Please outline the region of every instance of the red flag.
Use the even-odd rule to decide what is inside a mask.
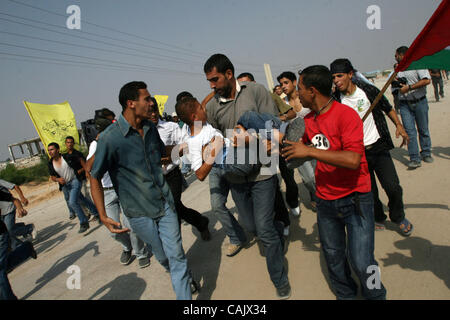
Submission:
[[[416,61],[426,56],[430,56],[444,49],[448,46],[450,46],[450,0],[443,0],[419,35],[417,37],[409,48],[404,57],[395,70],[397,72],[406,70],[412,62]]]

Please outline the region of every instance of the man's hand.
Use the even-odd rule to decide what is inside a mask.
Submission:
[[[309,153],[310,147],[306,146],[301,140],[297,142],[294,142],[286,140],[284,143],[289,146],[282,149],[282,156],[288,161],[292,159],[293,158],[304,158],[309,156]]]
[[[223,147],[223,143],[224,143],[222,138],[218,136],[215,136],[210,142],[202,148],[202,152],[204,161],[211,166],[214,162],[216,157]]]
[[[410,91],[409,86],[409,85],[400,84],[403,86],[399,89],[399,90],[401,94],[405,94]]]
[[[27,215],[27,211],[22,207],[22,205],[21,201],[15,198],[14,197],[13,202],[16,207],[16,211],[17,215],[19,218],[23,217]]]
[[[20,199],[22,204],[24,205],[22,206],[27,206],[29,203],[28,199],[24,197],[23,197]]]
[[[118,233],[116,234],[124,233],[132,231],[131,230],[127,228],[122,228],[120,223],[106,216],[105,218],[101,216],[100,215],[100,219],[102,223],[106,226],[111,233]]]
[[[59,178],[57,178],[57,182],[61,184],[61,185],[65,185],[66,183],[65,179],[61,177]]]
[[[404,145],[408,145],[410,139],[404,128],[402,124],[399,123],[396,128],[396,138],[400,138],[398,137],[401,136],[403,140],[400,146],[401,149]]]

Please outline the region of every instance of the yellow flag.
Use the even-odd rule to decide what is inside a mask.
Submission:
[[[155,98],[158,103],[158,104],[160,115],[162,115],[164,111],[165,105],[165,104],[167,101],[169,96],[165,95],[154,95]]]
[[[67,152],[65,145],[65,138],[68,136],[73,136],[75,143],[75,148],[79,150],[79,134],[77,129],[75,117],[69,103],[66,101],[60,104],[48,105],[28,102],[24,100],[24,104],[44,146],[46,151],[49,143],[55,142],[59,144],[61,153]]]

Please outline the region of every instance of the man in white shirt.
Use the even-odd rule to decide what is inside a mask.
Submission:
[[[396,170],[389,151],[394,147],[390,135],[383,112],[389,117],[396,126],[396,133],[397,137],[402,136],[403,140],[402,145],[407,143],[408,137],[395,111],[389,103],[384,97],[378,103],[363,123],[365,153],[371,178],[371,187],[373,195],[374,203],[375,226],[376,230],[385,230],[385,221],[387,217],[384,213],[382,204],[379,198],[375,175],[375,173],[388,197],[389,214],[391,221],[399,225],[400,233],[405,236],[409,236],[413,230],[413,226],[405,217],[404,206],[402,197],[403,193]],[[348,59],[337,59],[332,62],[330,67],[334,83],[337,90],[334,95],[339,102],[353,108],[362,119],[370,107],[372,101],[374,101],[379,92],[378,89],[359,80],[354,78],[354,69],[351,63]]]
[[[180,163],[180,158],[174,161],[163,165],[163,171],[164,175],[173,195],[176,209],[178,215],[179,221],[184,220],[195,227],[200,233],[202,239],[206,241],[210,240],[211,236],[208,228],[209,220],[206,216],[201,215],[198,211],[187,207],[182,203],[181,199],[183,183],[183,177],[179,167]],[[154,105],[151,111],[151,115],[149,120],[153,122],[156,126],[161,139],[166,146],[174,146],[180,144],[186,137],[186,131],[181,129],[177,123],[173,122],[168,122],[161,120],[156,102],[154,100]]]

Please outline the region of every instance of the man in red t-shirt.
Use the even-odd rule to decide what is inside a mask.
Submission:
[[[317,214],[319,232],[321,244],[327,263],[331,284],[338,299],[354,299],[357,294],[357,286],[351,276],[350,264],[360,280],[363,296],[367,299],[386,299],[386,290],[381,282],[379,268],[374,256],[374,215],[370,176],[364,150],[363,135],[363,124],[358,114],[352,108],[334,101],[331,96],[332,78],[331,72],[324,66],[311,66],[301,71],[298,86],[298,92],[302,105],[313,110],[305,119],[305,133],[302,141],[295,142],[287,141],[282,153],[286,160],[309,157],[318,160],[315,174],[316,178]]]

